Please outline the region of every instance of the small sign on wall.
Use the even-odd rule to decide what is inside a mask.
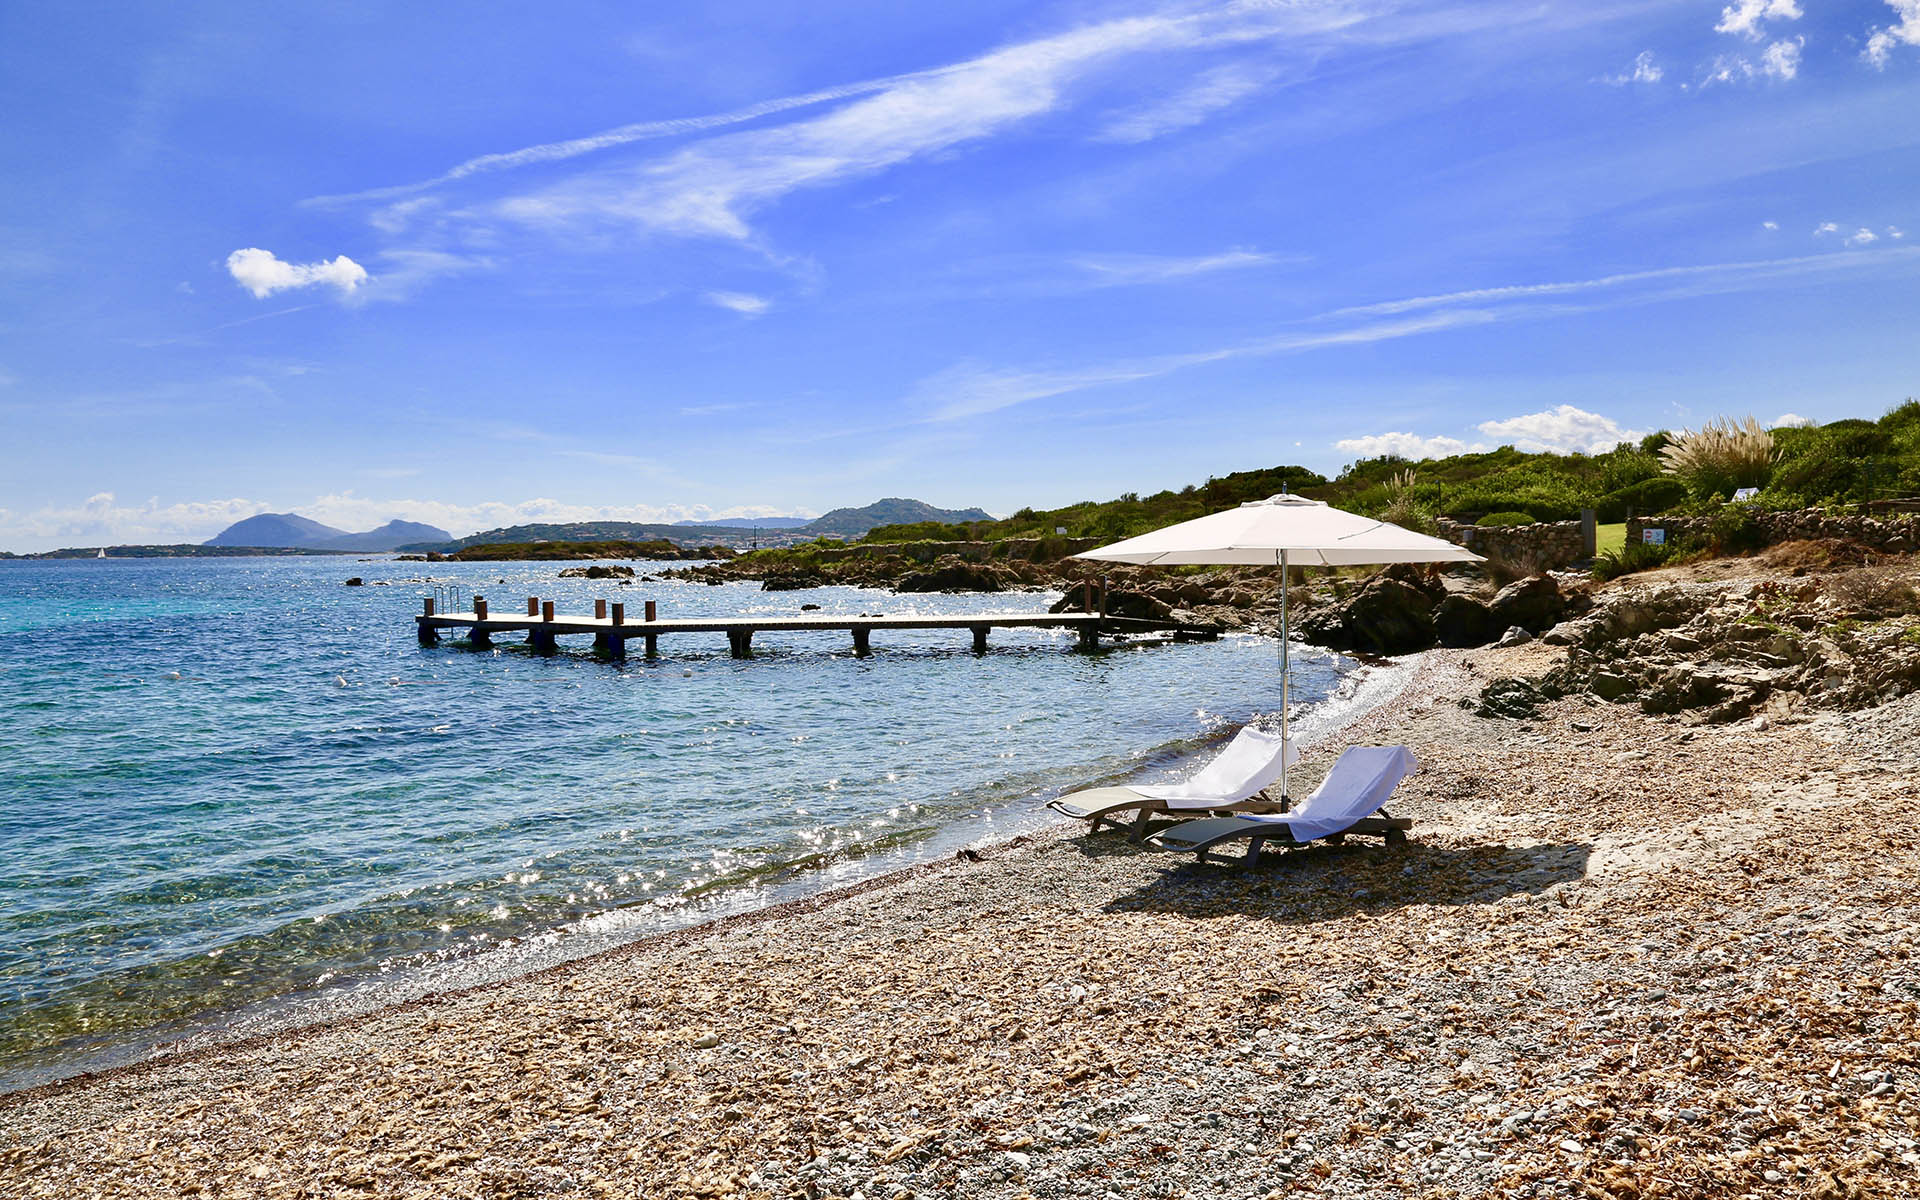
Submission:
[[[1643,528],[1642,533],[1642,541],[1646,544],[1661,545],[1665,543],[1666,530],[1662,528]]]

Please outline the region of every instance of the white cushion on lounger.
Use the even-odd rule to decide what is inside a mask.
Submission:
[[[1132,786],[1127,789],[1144,797],[1162,801],[1170,809],[1184,808],[1207,809],[1244,801],[1277,781],[1282,775],[1282,736],[1250,726],[1244,727],[1210,763],[1179,784]],[[1287,764],[1298,761],[1299,751],[1289,743],[1285,750]]]
[[[1307,841],[1341,832],[1380,809],[1403,778],[1418,769],[1418,760],[1406,746],[1381,747],[1351,747],[1344,751],[1319,787],[1303,802],[1285,814],[1258,814],[1239,818],[1243,823],[1284,824],[1296,841]]]

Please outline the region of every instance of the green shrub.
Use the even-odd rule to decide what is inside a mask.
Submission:
[[[1595,505],[1599,521],[1603,523],[1618,523],[1626,520],[1630,510],[1636,516],[1652,515],[1668,510],[1687,498],[1687,485],[1672,477],[1656,476],[1620,488],[1601,497]]]
[[[1592,578],[1602,581],[1664,565],[1674,556],[1676,546],[1629,541],[1618,550],[1604,551],[1596,557],[1592,567]]]
[[[1713,553],[1722,555],[1748,552],[1762,548],[1766,543],[1766,537],[1749,504],[1727,505],[1713,515],[1707,535],[1708,546]]]
[[[1489,513],[1479,518],[1475,525],[1486,527],[1493,526],[1508,526],[1527,525],[1535,522],[1529,513],[1514,511]]]

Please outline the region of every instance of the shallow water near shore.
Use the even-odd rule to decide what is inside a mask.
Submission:
[[[1043,611],[1049,594],[903,596],[848,588],[764,594],[756,586],[557,580],[558,563],[422,564],[382,560],[261,558],[0,563],[0,946],[0,1090],[135,1059],[157,1042],[247,1033],[512,974],[651,934],[858,880],[1041,823],[1043,800],[1075,787],[1190,770],[1186,757],[1249,719],[1277,720],[1276,645],[1256,636],[1079,653],[1066,631],[994,631],[990,652],[976,657],[964,630],[876,634],[872,658],[854,658],[847,634],[758,634],[753,660],[731,660],[719,634],[663,637],[658,661],[596,662],[581,638],[553,658],[534,657],[507,636],[491,651],[417,646],[410,617],[437,583],[485,593],[505,612],[535,593],[581,612],[596,598],[660,601],[662,615],[788,614],[811,602],[832,613]],[[1393,677],[1311,649],[1297,654],[1294,697],[1308,738],[1386,687]]]

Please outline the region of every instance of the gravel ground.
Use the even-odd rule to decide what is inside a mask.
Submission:
[[[1808,724],[1694,728],[1620,707],[1562,700],[1528,723],[1482,719],[1460,704],[1488,679],[1543,670],[1553,650],[1537,646],[1429,654],[1408,689],[1345,736],[1412,745],[1424,763],[1394,809],[1418,822],[1407,845],[1317,845],[1232,873],[1066,829],[764,918],[697,930],[499,986],[0,1101],[0,1196],[833,1197],[1511,1196],[1524,1197],[1890,1196],[1919,1194],[1914,887],[1920,856],[1913,781],[1920,703]]]

